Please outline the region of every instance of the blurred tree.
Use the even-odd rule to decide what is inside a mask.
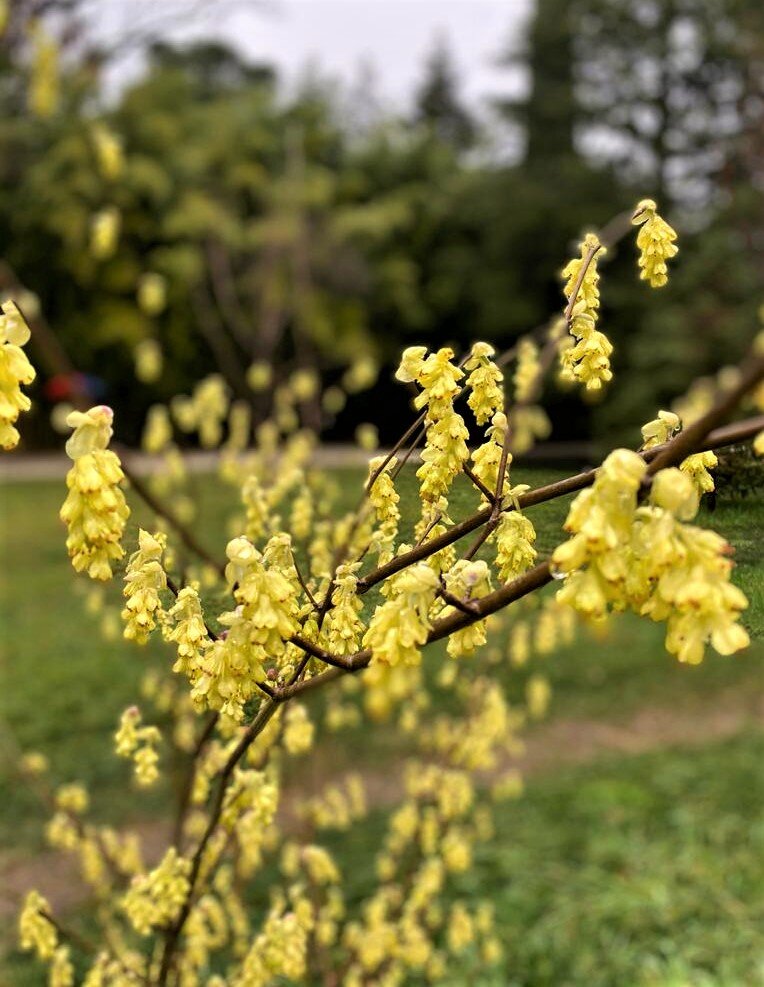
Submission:
[[[424,78],[416,94],[415,107],[415,121],[422,122],[431,128],[440,140],[460,148],[466,148],[475,140],[476,128],[471,116],[460,101],[458,94],[458,77],[452,54],[445,37],[440,37],[436,42],[426,62]]]
[[[524,135],[524,160],[531,168],[558,163],[561,157],[570,158],[575,156],[574,133],[578,112],[574,88],[574,29],[572,7],[570,0],[537,0],[536,8],[524,32],[512,37],[501,61],[505,67],[519,69],[527,78],[526,93],[497,101],[500,111],[520,126]]]
[[[576,81],[583,148],[599,160],[609,161],[629,180],[649,183],[658,197],[689,206],[705,206],[714,195],[717,176],[723,170],[743,132],[764,126],[764,109],[760,41],[764,34],[764,7],[759,0],[578,0],[578,10],[574,12]]]

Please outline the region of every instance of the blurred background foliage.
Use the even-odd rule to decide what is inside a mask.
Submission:
[[[174,48],[158,35],[142,39],[148,53],[144,75],[115,94],[106,94],[102,75],[114,53],[99,48],[89,35],[79,0],[18,0],[0,6],[4,20],[0,60],[0,291],[18,293],[36,322],[37,416],[27,444],[50,442],[49,403],[67,394],[66,373],[74,367],[86,375],[92,396],[115,406],[124,439],[136,442],[145,410],[217,369],[235,394],[264,412],[267,395],[252,396],[245,371],[253,361],[273,365],[276,383],[300,368],[317,368],[326,384],[335,382],[348,364],[367,356],[386,368],[370,396],[387,410],[379,423],[382,440],[392,441],[409,415],[389,373],[401,348],[416,342],[436,346],[488,338],[501,349],[560,309],[559,271],[582,230],[602,224],[642,196],[653,196],[683,236],[675,275],[665,291],[649,293],[635,280],[631,245],[614,249],[604,282],[603,325],[617,347],[611,400],[590,408],[550,393],[555,438],[626,436],[697,376],[738,357],[752,336],[764,285],[764,7],[759,0],[537,0],[523,37],[506,43],[505,64],[523,69],[529,81],[524,97],[499,100],[489,113],[473,114],[461,99],[459,79],[446,45],[437,43],[425,65],[412,114],[372,113],[364,91],[346,92],[308,75],[299,90],[286,96],[274,71],[214,42]],[[162,348],[162,370],[134,383],[135,348],[149,339]],[[336,418],[331,438],[350,438],[368,393]],[[516,134],[522,153],[497,151],[499,132]]]

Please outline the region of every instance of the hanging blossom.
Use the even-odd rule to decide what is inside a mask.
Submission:
[[[708,640],[719,654],[730,654],[748,645],[748,635],[738,622],[741,611],[748,605],[744,594],[729,581],[732,568],[729,543],[715,533],[684,523],[696,514],[700,497],[691,477],[676,468],[662,470],[653,477],[648,504],[638,507],[637,494],[647,469],[640,455],[623,449],[611,453],[603,464],[592,487],[580,493],[572,505],[564,528],[574,536],[554,551],[552,562],[555,569],[567,577],[557,599],[590,618],[603,618],[609,609],[629,609],[667,624],[666,648],[682,662],[700,663]]]
[[[528,336],[519,341],[517,348],[517,362],[515,372],[513,376],[513,382],[515,389],[515,402],[519,404],[528,404],[533,398],[535,389],[540,377],[541,368],[539,358],[539,352],[537,344]]]
[[[699,495],[712,492],[715,488],[714,479],[709,471],[718,465],[718,459],[714,452],[710,450],[688,456],[680,465],[680,470],[690,477]]]
[[[718,460],[715,454],[710,450],[688,456],[679,466],[682,472],[689,476],[693,483],[699,496],[712,492],[715,488],[713,477],[708,471],[718,465]],[[682,421],[678,415],[673,412],[660,410],[657,418],[642,427],[643,450],[649,449],[669,441],[682,427]]]
[[[102,122],[93,124],[91,134],[99,169],[104,177],[110,180],[118,179],[124,167],[124,156],[122,138]]]
[[[22,348],[30,338],[30,330],[21,313],[13,301],[4,301],[1,306],[0,323],[0,446],[6,450],[14,448],[18,443],[20,436],[14,425],[18,418],[20,412],[29,410],[32,401],[21,391],[21,385],[29,385],[35,380],[36,373]]]
[[[533,546],[536,539],[536,533],[533,523],[518,510],[511,511],[502,513],[492,538],[496,543],[496,563],[501,579],[506,582],[516,578],[532,566],[538,553]]]
[[[484,424],[504,408],[503,374],[494,361],[495,350],[490,344],[483,342],[475,342],[472,347],[470,355],[464,365],[468,375],[466,385],[470,392],[467,401],[479,425]]]
[[[226,576],[238,605],[233,612],[222,614],[219,619],[228,632],[208,648],[201,658],[199,674],[191,693],[196,703],[220,710],[236,719],[243,717],[243,705],[255,692],[257,682],[265,679],[264,661],[279,660],[285,653],[287,640],[298,631],[296,592],[290,574],[273,565],[268,566],[260,552],[246,538],[240,537],[229,542],[226,551],[229,562],[226,568]]]
[[[394,666],[399,664],[418,665],[421,660],[421,648],[426,642],[430,627],[428,614],[439,587],[438,576],[428,564],[421,562],[411,566],[392,577],[382,590],[387,597],[387,601],[377,607],[363,640],[364,647],[371,648],[374,662],[382,662]]]
[[[357,592],[357,573],[360,563],[339,565],[334,581],[335,585],[331,600],[332,606],[326,617],[325,630],[328,650],[334,654],[343,655],[353,654],[357,651],[360,637],[364,630],[364,625],[360,615],[364,606]]]
[[[75,570],[79,572],[85,571],[93,579],[106,580],[112,577],[111,563],[123,557],[124,551],[120,542],[130,512],[120,486],[124,478],[119,459],[116,454],[107,448],[112,432],[113,413],[110,407],[101,405],[84,412],[73,411],[66,419],[67,425],[75,430],[65,445],[67,454],[75,463],[67,475],[66,481],[69,492],[60,512],[60,518],[68,527],[67,548]]]
[[[574,381],[584,384],[587,390],[598,390],[612,378],[609,358],[613,348],[607,337],[596,328],[600,303],[599,288],[598,259],[605,251],[595,234],[589,232],[580,245],[581,257],[572,259],[562,271],[562,276],[566,281],[563,292],[569,303],[573,300],[569,323],[569,342],[560,349],[561,362],[560,373],[563,380]],[[585,273],[576,293],[577,283],[586,262]]]
[[[162,629],[165,640],[174,643],[177,648],[177,658],[172,670],[177,673],[185,674],[189,680],[190,684],[194,685],[200,673],[203,653],[212,644],[204,618],[198,592],[195,586],[187,586],[180,589],[175,604],[167,611],[167,618]]]
[[[667,442],[677,432],[682,428],[682,422],[678,415],[670,411],[660,410],[656,419],[652,420],[642,427],[641,431],[643,440],[642,446],[643,450],[649,449]]]
[[[423,390],[413,402],[418,409],[426,407],[426,441],[422,456],[422,465],[415,474],[421,480],[420,497],[425,504],[433,502],[445,494],[469,455],[466,443],[468,432],[461,416],[453,410],[453,402],[459,390],[459,382],[464,376],[463,371],[452,363],[453,351],[447,347],[427,356],[426,347],[417,346],[405,349],[396,377],[400,381],[418,383]]]
[[[487,563],[482,560],[472,561],[460,559],[444,577],[446,588],[453,596],[465,603],[478,599],[491,591],[491,574]],[[448,637],[447,652],[453,658],[472,654],[486,642],[486,620],[480,620],[453,633]],[[456,611],[450,606],[443,612],[449,614]]]
[[[159,777],[158,765],[159,757],[156,747],[161,740],[161,735],[158,727],[142,725],[141,711],[135,706],[131,706],[122,713],[119,728],[115,734],[115,751],[118,756],[132,759],[134,763],[136,781],[144,788],[153,784]]]
[[[116,206],[106,206],[93,215],[90,226],[90,249],[93,256],[99,260],[105,260],[111,257],[116,251],[121,228],[121,212]]]
[[[134,877],[128,890],[122,899],[121,906],[136,932],[142,935],[148,935],[155,928],[168,925],[176,919],[190,890],[189,877],[192,862],[178,854],[175,848],[171,847],[154,870]]]
[[[48,960],[52,958],[58,944],[58,939],[56,929],[48,917],[51,913],[48,900],[35,890],[30,890],[26,897],[19,918],[19,940],[21,949],[28,951],[34,951],[39,959]]]
[[[379,526],[374,533],[372,547],[379,555],[378,564],[384,564],[392,558],[395,540],[397,536],[400,519],[399,501],[400,497],[396,490],[392,474],[399,461],[393,456],[368,489],[368,498]],[[385,457],[375,457],[369,461],[369,480],[381,467]]]
[[[631,218],[632,224],[641,226],[637,235],[637,246],[640,250],[639,265],[641,279],[648,281],[652,288],[664,287],[668,279],[667,261],[678,254],[678,248],[674,242],[677,238],[677,233],[657,212],[657,205],[652,199],[645,199],[639,202]]]
[[[508,425],[506,415],[500,411],[495,413],[491,421],[491,425],[486,429],[486,441],[472,453],[472,470],[481,482],[491,491],[497,490],[504,443]],[[505,468],[505,480],[513,457],[508,453]],[[486,496],[482,494],[482,500],[486,500]]]
[[[126,605],[122,612],[122,616],[126,623],[124,630],[124,637],[142,645],[146,643],[157,622],[164,614],[159,593],[167,588],[167,578],[162,563],[162,558],[166,545],[166,536],[162,533],[151,534],[143,529],[139,529],[139,548],[130,558],[126,568],[123,594],[126,599]]]

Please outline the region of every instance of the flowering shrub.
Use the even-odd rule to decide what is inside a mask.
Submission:
[[[522,782],[510,762],[524,720],[544,715],[550,687],[540,674],[529,678],[525,706],[511,704],[476,652],[503,632],[511,661],[518,665],[572,637],[580,623],[596,624],[625,609],[666,625],[666,649],[682,662],[701,662],[707,644],[724,656],[746,647],[745,597],[731,581],[731,549],[718,535],[692,524],[702,496],[713,489],[714,448],[752,438],[763,429],[762,415],[718,428],[747,399],[764,411],[764,346],[761,333],[744,365],[724,375],[721,385],[644,425],[640,450],[615,449],[600,467],[536,489],[511,482],[513,458],[549,429],[538,398],[544,378],[558,357],[561,379],[598,391],[612,379],[610,341],[598,328],[600,237],[589,233],[563,272],[565,311],[539,338],[524,338],[510,355],[479,342],[458,362],[452,350],[410,347],[403,355],[396,377],[415,388],[419,417],[388,456],[373,456],[356,511],[337,513],[337,486],[310,467],[316,436],[299,427],[298,403],[317,384],[303,376],[278,394],[274,419],[252,425],[248,406],[232,403],[218,377],[204,379],[191,395],[150,411],[143,444],[165,464],[146,484],[110,448],[113,414],[104,406],[70,413],[68,495],[61,512],[73,567],[95,580],[109,580],[125,553],[126,491],[143,498],[155,516],[155,531],[141,530],[123,573],[123,634],[137,645],[161,637],[170,651],[164,665],[147,671],[143,692],[156,710],[125,709],[114,734],[115,754],[131,761],[137,786],[153,786],[165,777],[172,749],[184,764],[174,836],[158,858],[146,859],[138,836],[90,821],[88,793],[76,782],[54,790],[49,842],[76,856],[94,895],[96,936],[84,939],[61,922],[38,891],[30,891],[20,916],[20,943],[47,965],[53,987],[74,984],[76,955],[86,985],[256,986],[284,982],[387,986],[444,980],[452,956],[475,974],[503,960],[490,901],[446,901],[449,881],[470,868],[475,846],[491,836],[491,800],[517,797]],[[284,762],[305,755],[327,732],[358,724],[362,712],[373,719],[394,718],[417,750],[403,771],[403,799],[393,809],[375,858],[377,887],[361,904],[347,907],[341,868],[320,841],[323,831],[349,830],[368,810],[363,781],[356,773],[296,802],[301,826],[289,827],[278,811]],[[220,447],[219,474],[241,493],[223,562],[198,542],[173,427],[197,431],[203,447]],[[641,274],[653,287],[664,286],[676,236],[649,199],[635,211]],[[17,311],[7,311],[2,393],[9,423],[27,406],[17,388],[32,377],[18,347],[27,337]],[[569,537],[540,562],[531,512],[534,505],[575,492],[565,526]],[[395,480],[422,439],[418,516],[408,528]],[[454,519],[449,499],[456,481],[474,487],[475,511]],[[431,683],[423,677],[423,649],[445,638],[447,655]],[[263,915],[248,907],[247,888],[267,872],[270,892]],[[99,216],[93,243],[105,251],[119,230]],[[431,688],[449,692],[448,712],[429,712]],[[527,600],[557,578],[560,586],[531,609]],[[21,767],[28,773],[45,771],[43,759],[30,752]],[[158,284],[146,283],[144,304],[161,304]],[[302,701],[316,691],[325,693],[324,705]],[[104,167],[119,151],[104,142]]]

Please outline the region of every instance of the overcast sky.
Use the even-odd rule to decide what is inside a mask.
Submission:
[[[162,32],[180,40],[203,37],[225,39],[253,58],[275,63],[288,86],[309,63],[350,85],[359,78],[362,64],[373,64],[379,96],[394,105],[406,105],[422,74],[423,63],[437,36],[446,37],[459,70],[463,96],[474,108],[493,95],[505,93],[519,82],[495,63],[510,37],[517,37],[533,0],[264,0],[205,0],[92,0],[87,17],[96,34],[115,44],[138,23],[161,17]],[[140,69],[140,61],[133,56],[120,65],[117,82],[125,82]]]

